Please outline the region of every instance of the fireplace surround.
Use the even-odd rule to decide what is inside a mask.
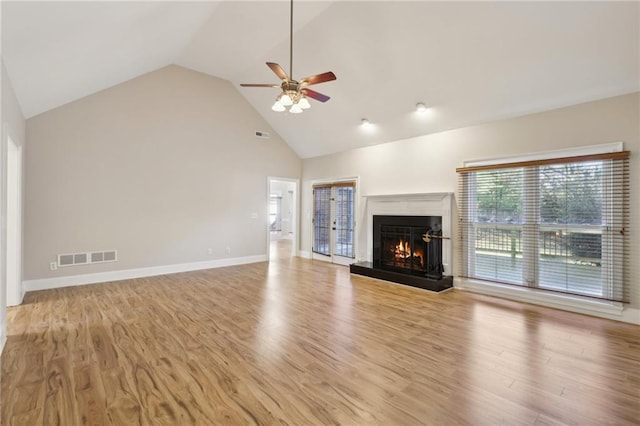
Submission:
[[[359,256],[358,261],[350,266],[350,273],[363,275],[438,292],[453,288],[453,279],[450,272],[451,254],[451,226],[453,193],[429,193],[427,194],[407,194],[371,196],[365,197],[365,227],[367,234],[367,250],[364,256]]]

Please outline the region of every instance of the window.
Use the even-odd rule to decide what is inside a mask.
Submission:
[[[624,270],[626,266],[629,198],[628,192],[628,152],[609,153],[511,163],[487,164],[459,169],[461,276],[469,278],[625,302],[629,299]]]

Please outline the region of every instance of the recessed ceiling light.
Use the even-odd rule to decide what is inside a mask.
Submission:
[[[368,119],[364,118],[361,121],[361,125],[365,128],[367,128],[371,126],[371,122]]]
[[[416,111],[422,113],[426,112],[427,110],[427,108],[425,104],[421,102],[416,104]]]

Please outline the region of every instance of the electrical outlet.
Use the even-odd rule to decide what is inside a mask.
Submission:
[[[226,254],[229,255],[231,254],[231,247],[227,246],[226,249]]]
[[[53,261],[55,262],[50,262],[50,270],[57,270],[58,264],[57,266],[57,262]]]

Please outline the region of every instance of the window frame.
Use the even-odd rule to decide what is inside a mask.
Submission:
[[[461,203],[460,234],[460,277],[495,284],[506,284],[518,287],[594,298],[627,302],[628,283],[622,284],[621,296],[614,298],[614,282],[622,283],[624,278],[624,263],[627,259],[628,251],[619,258],[623,268],[611,268],[613,256],[614,244],[619,243],[611,236],[618,231],[610,228],[616,224],[628,224],[629,214],[624,218],[620,210],[606,204],[612,199],[606,196],[602,206],[603,226],[579,226],[579,228],[601,228],[602,248],[601,256],[602,270],[601,295],[590,295],[585,292],[563,291],[541,283],[540,274],[540,253],[541,231],[548,227],[540,219],[540,166],[551,164],[567,164],[587,161],[587,157],[593,157],[593,160],[622,159],[628,158],[629,153],[623,150],[623,142],[540,153],[490,160],[469,161],[464,163],[464,167],[457,169],[460,174],[459,196],[466,201]],[[522,235],[522,277],[519,283],[488,279],[479,276],[476,269],[476,238],[477,230],[485,225],[478,220],[477,195],[476,172],[494,170],[500,170],[510,168],[524,168],[521,222],[508,227],[520,228]],[[603,194],[613,194],[614,178],[604,173],[603,178]],[[625,195],[627,202],[629,194]],[[568,228],[574,228],[569,223]],[[623,245],[628,245],[626,240]]]

